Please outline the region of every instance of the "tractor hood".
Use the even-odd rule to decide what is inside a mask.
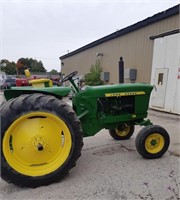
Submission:
[[[153,86],[148,84],[140,83],[134,83],[130,84],[118,84],[112,85],[94,86],[90,86],[88,87],[83,91],[78,94],[82,97],[82,96],[91,97],[112,97],[123,96],[146,95],[144,94],[148,95],[150,94],[153,88]]]
[[[65,97],[66,96],[70,93],[71,89],[70,87],[66,87],[60,86],[62,87],[47,87],[41,88],[25,87],[13,87],[10,89],[4,91],[4,95],[6,99],[7,100],[18,97],[19,96],[23,94],[25,94],[40,93],[44,94],[56,96],[57,98],[61,97]]]

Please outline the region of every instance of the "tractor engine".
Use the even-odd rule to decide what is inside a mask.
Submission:
[[[134,111],[135,105],[134,107],[135,97],[133,96],[119,96],[117,97],[103,97],[98,99],[98,112],[102,114],[109,115],[119,115],[121,113],[125,113],[123,112],[130,114],[134,113]]]

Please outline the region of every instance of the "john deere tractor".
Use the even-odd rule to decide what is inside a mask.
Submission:
[[[128,139],[133,135],[135,125],[144,126],[138,134],[135,141],[137,149],[141,156],[148,159],[154,159],[159,158],[167,151],[170,141],[169,136],[165,129],[157,125],[153,125],[147,118],[146,120],[150,94],[154,86],[146,84],[122,84],[98,86],[90,86],[83,90],[79,90],[74,81],[73,77],[78,73],[75,71],[64,78],[62,82],[70,80],[72,87],[53,87],[51,81],[47,79],[31,80],[32,87],[15,87],[4,91],[4,95],[6,102],[0,107],[1,119],[1,178],[7,182],[20,186],[27,187],[36,187],[49,184],[58,181],[63,178],[76,163],[81,154],[81,150],[83,146],[83,137],[93,136],[102,129],[107,129],[110,135],[116,140],[124,140]],[[63,101],[63,97],[67,96],[73,90],[72,107]]]

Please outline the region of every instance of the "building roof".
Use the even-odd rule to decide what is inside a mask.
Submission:
[[[113,33],[99,39],[95,41],[73,51],[58,58],[62,59],[60,60],[67,58],[83,51],[98,45],[105,42],[121,36],[131,32],[135,30],[139,29],[151,24],[167,18],[174,15],[179,14],[179,8],[180,4],[177,5],[166,10],[156,14],[141,21],[127,27]]]

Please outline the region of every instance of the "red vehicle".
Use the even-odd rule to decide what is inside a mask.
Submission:
[[[16,78],[16,86],[29,86],[29,83],[27,79],[25,78]]]

